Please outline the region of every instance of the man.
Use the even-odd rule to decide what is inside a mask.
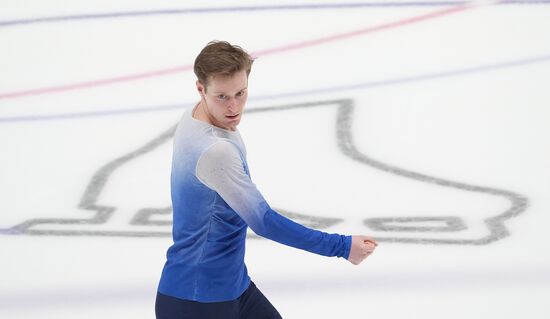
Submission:
[[[167,258],[160,281],[155,308],[158,319],[208,318],[225,319],[273,319],[282,317],[249,278],[244,261],[246,233],[248,226],[258,235],[287,245],[325,256],[342,257],[357,265],[373,252],[377,244],[374,239],[364,236],[347,236],[327,233],[307,228],[288,219],[273,211],[250,179],[246,157],[246,150],[237,128],[242,117],[248,94],[248,77],[254,60],[241,48],[219,40],[208,44],[195,59],[194,70],[198,78],[196,85],[201,100],[195,107],[184,114],[175,132],[171,180],[171,189],[173,212],[173,245],[168,249]]]

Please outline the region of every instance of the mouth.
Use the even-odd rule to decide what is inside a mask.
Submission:
[[[239,113],[232,115],[226,115],[225,117],[229,119],[234,119],[239,118],[237,117],[241,114]]]

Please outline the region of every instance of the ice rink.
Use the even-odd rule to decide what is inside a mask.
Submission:
[[[169,182],[173,130],[184,110],[199,101],[191,64],[206,42],[217,39],[240,45],[257,57],[250,76],[248,109],[239,128],[247,147],[252,178],[272,207],[296,221],[327,232],[373,235],[380,243],[375,253],[358,267],[342,259],[321,257],[249,235],[246,261],[252,279],[286,318],[515,318],[550,319],[550,232],[550,1],[451,2],[413,1],[328,2],[320,1],[100,1],[0,1],[0,319],[154,318],[154,300],[167,249],[172,242]]]

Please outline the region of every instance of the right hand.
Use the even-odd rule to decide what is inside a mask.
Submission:
[[[365,259],[370,255],[371,255],[378,244],[374,238],[367,236],[358,235],[360,236],[352,236],[352,240],[350,252],[348,259],[353,265],[358,265]]]

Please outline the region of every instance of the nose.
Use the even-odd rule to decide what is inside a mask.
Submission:
[[[228,111],[231,112],[235,111],[236,109],[236,103],[234,99],[233,98],[229,98],[226,106],[227,106]]]

